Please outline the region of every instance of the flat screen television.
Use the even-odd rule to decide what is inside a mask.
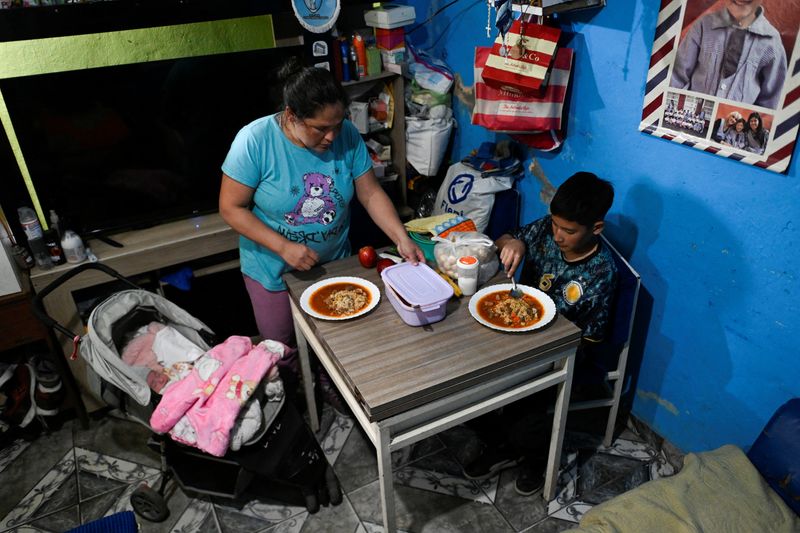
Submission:
[[[0,87],[19,146],[44,213],[53,208],[74,229],[86,237],[107,234],[214,211],[217,207],[222,162],[237,131],[250,121],[278,110],[281,101],[275,74],[287,55],[302,53],[300,46],[228,52],[2,78]],[[157,6],[147,2],[107,2],[95,9],[81,9],[77,16],[69,7],[17,9],[15,26],[0,16],[0,41],[17,40],[19,31],[9,38],[10,27],[27,28],[25,38],[70,35],[64,27],[75,26],[74,34],[123,30],[151,25],[164,25],[252,15],[251,3],[232,1],[226,10],[209,2],[163,2]],[[18,206],[31,204],[7,137],[0,145],[0,163],[6,176],[2,204],[12,220]]]

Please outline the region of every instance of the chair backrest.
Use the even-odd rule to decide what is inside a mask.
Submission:
[[[513,187],[510,189],[504,190],[495,194],[494,202],[488,223],[485,232],[493,241],[519,226],[519,217],[520,199],[519,192]]]
[[[618,274],[616,291],[612,311],[612,317],[607,334],[608,343],[621,346],[627,345],[630,341],[635,315],[635,309],[642,278],[630,264],[608,240],[602,233],[601,238],[611,252],[616,265]]]
[[[612,303],[610,319],[607,332],[602,343],[584,345],[585,361],[579,368],[580,372],[575,377],[576,383],[592,383],[605,380],[609,377],[609,373],[618,372],[620,378],[624,378],[625,366],[627,362],[627,354],[631,336],[640,285],[640,276],[609,241],[606,237],[601,234],[602,243],[609,249],[617,267],[617,284]]]
[[[789,400],[777,409],[756,440],[747,455],[750,460],[769,484],[796,513],[800,516],[800,397]]]

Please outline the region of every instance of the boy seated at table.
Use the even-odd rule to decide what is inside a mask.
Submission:
[[[599,238],[604,226],[604,218],[612,204],[614,193],[612,184],[589,172],[577,172],[559,187],[550,204],[550,214],[501,236],[496,242],[501,262],[510,277],[524,260],[520,283],[540,289],[552,298],[559,313],[582,329],[582,338],[576,359],[576,372],[579,372],[586,345],[602,341],[607,324],[616,283],[616,268],[612,255]],[[514,487],[519,494],[531,495],[543,487],[552,416],[546,412],[555,400],[555,388],[548,389],[481,417],[470,423],[485,445],[482,454],[463,469],[468,479],[484,480],[504,469],[522,463]]]

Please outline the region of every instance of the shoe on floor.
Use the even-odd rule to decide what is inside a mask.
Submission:
[[[489,447],[475,460],[463,468],[464,476],[468,479],[476,481],[482,481],[492,477],[502,470],[516,466],[523,459],[516,456],[508,450],[500,450]]]
[[[515,491],[522,496],[529,496],[541,490],[544,484],[544,477],[546,466],[546,460],[525,460],[520,467],[518,475],[515,481]]]

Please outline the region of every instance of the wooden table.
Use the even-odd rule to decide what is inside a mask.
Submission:
[[[395,524],[391,461],[391,452],[551,386],[558,387],[543,496],[548,501],[554,497],[571,385],[575,351],[580,339],[580,329],[559,315],[548,327],[533,332],[517,334],[500,332],[484,327],[472,318],[468,310],[468,297],[450,299],[445,320],[425,327],[411,327],[404,323],[386,298],[382,282],[375,270],[362,268],[354,255],[304,272],[293,272],[283,275],[289,292],[312,427],[319,428],[309,361],[308,344],[312,347],[376,449],[385,531],[395,531]],[[306,288],[319,279],[342,275],[363,277],[382,288],[380,304],[367,315],[348,321],[328,321],[311,318],[300,309],[300,296]],[[493,281],[500,282],[506,279],[498,275]]]

